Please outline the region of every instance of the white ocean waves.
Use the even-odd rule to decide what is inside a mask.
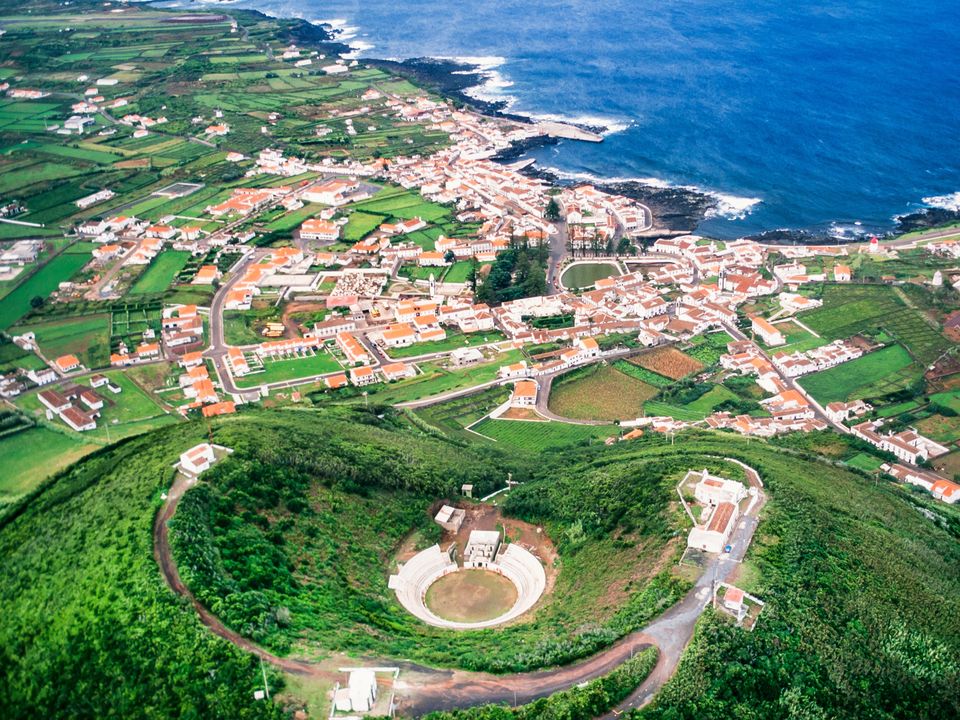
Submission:
[[[923,198],[923,203],[928,207],[960,212],[960,192],[955,192],[946,195],[932,196]]]

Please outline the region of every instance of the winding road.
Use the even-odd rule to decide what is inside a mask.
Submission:
[[[395,685],[400,713],[416,717],[431,711],[466,707],[492,703],[523,704],[605,675],[638,652],[649,647],[657,647],[659,655],[655,668],[642,684],[607,717],[612,717],[626,710],[644,706],[674,674],[683,652],[693,635],[697,620],[712,598],[714,583],[725,581],[734,574],[748,547],[757,526],[759,513],[765,501],[762,482],[755,470],[735,460],[730,460],[742,466],[758,497],[741,519],[730,542],[733,548],[731,553],[709,558],[699,579],[687,595],[644,628],[628,635],[607,649],[579,663],[549,670],[501,676],[467,671],[433,669],[411,663],[364,657],[370,665],[400,665],[403,673]],[[334,682],[343,675],[336,671],[337,664],[356,664],[356,659],[335,658],[323,664],[316,664],[274,655],[225,626],[222,621],[197,601],[181,579],[171,553],[168,526],[183,495],[197,480],[179,473],[154,521],[154,555],[165,581],[174,592],[190,601],[203,624],[219,637],[289,673]]]

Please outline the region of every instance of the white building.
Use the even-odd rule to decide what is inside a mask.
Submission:
[[[188,450],[180,455],[180,466],[182,470],[193,475],[198,475],[210,468],[215,461],[215,457],[213,447],[208,443],[201,443]]]

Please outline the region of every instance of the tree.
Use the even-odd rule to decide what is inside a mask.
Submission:
[[[552,221],[556,221],[560,220],[560,206],[555,197],[551,197],[546,207],[544,215],[545,219]]]
[[[45,303],[45,299],[41,296],[38,295],[31,298],[30,303],[31,308],[36,309],[43,307]]]
[[[448,249],[444,255],[444,261],[447,263],[451,263],[455,262],[456,257],[452,249]]]

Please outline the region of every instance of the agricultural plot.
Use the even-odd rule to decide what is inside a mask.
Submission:
[[[800,378],[798,383],[822,404],[837,401],[876,397],[901,389],[921,375],[921,369],[914,364],[908,352],[901,345],[892,345],[829,369]]]
[[[480,385],[496,379],[499,368],[503,365],[517,362],[523,357],[519,349],[498,355],[492,361],[479,364],[462,369],[443,368],[439,362],[419,364],[420,373],[416,377],[394,383],[378,386],[373,389],[379,402],[400,403],[430,397],[454,390]]]
[[[443,277],[443,282],[450,283],[463,283],[467,282],[468,278],[474,264],[469,261],[458,261],[449,267]]]
[[[699,361],[673,347],[660,347],[641,354],[629,360],[629,362],[672,380],[678,380],[703,369],[704,365]]]
[[[844,461],[848,465],[867,472],[874,472],[878,470],[884,461],[866,453],[861,452]]]
[[[510,389],[504,386],[495,386],[468,396],[458,398],[417,410],[415,414],[432,426],[458,434],[462,432],[465,427],[477,421],[507,400],[510,395]]]
[[[622,373],[653,386],[657,388],[662,388],[673,383],[671,379],[635,364],[625,360],[618,360],[613,363],[613,366]]]
[[[76,439],[72,436],[43,427],[35,427],[0,438],[0,455],[3,459],[4,472],[0,474],[0,516],[6,505],[32,490],[49,476],[96,449],[98,445]]]
[[[390,348],[386,353],[392,358],[403,358],[414,357],[433,353],[450,351],[463,347],[481,345],[500,342],[506,339],[504,335],[497,330],[466,334],[448,334],[445,339],[436,341],[415,343],[409,346],[398,348]]]
[[[167,290],[191,258],[191,252],[167,250],[160,253],[152,262],[128,292],[130,296],[161,293]]]
[[[312,355],[291,359],[264,360],[264,366],[263,371],[235,379],[237,386],[244,388],[251,388],[266,384],[289,381],[340,371],[342,367],[334,357],[325,351],[321,351]]]
[[[695,337],[691,342],[692,346],[685,353],[707,367],[711,367],[719,362],[720,356],[726,353],[727,344],[734,340],[725,330]]]
[[[677,420],[688,421],[699,421],[711,414],[724,402],[738,400],[738,396],[723,385],[715,385],[705,393],[690,402],[679,405],[657,400],[647,402],[644,406],[645,414],[649,416],[669,416]]]
[[[111,345],[112,349],[121,340],[135,344],[139,342],[145,330],[150,329],[159,334],[161,328],[162,306],[160,301],[133,301],[125,303],[118,303],[111,308]]]
[[[6,330],[29,311],[31,299],[35,297],[47,298],[61,283],[69,279],[89,261],[90,253],[61,253],[48,262],[5,296],[0,304],[0,330]]]
[[[35,333],[39,348],[46,357],[52,359],[65,354],[75,354],[88,369],[108,365],[110,342],[110,315],[103,313],[99,314],[59,318],[55,320],[19,326],[13,331],[18,334],[29,332]]]
[[[803,315],[803,321],[828,341],[845,338],[859,333],[874,334],[882,330],[894,336],[921,363],[928,364],[937,359],[950,345],[949,341],[929,325],[921,312],[907,306],[891,286],[861,286],[827,285],[824,291],[822,307]]]
[[[532,452],[540,452],[548,449],[567,447],[579,444],[597,442],[618,434],[618,428],[613,425],[580,425],[558,422],[527,422],[504,420],[485,419],[473,426],[471,430],[486,437],[508,446]]]
[[[561,378],[553,383],[550,394],[549,409],[561,417],[584,420],[625,420],[640,417],[643,411],[643,403],[653,398],[658,392],[657,388],[622,372],[614,367],[602,363],[571,373],[569,379]]]
[[[355,211],[349,215],[347,224],[344,227],[341,235],[344,241],[351,242],[355,242],[362,239],[379,227],[379,225],[386,221],[385,216],[372,214],[365,212]]]

